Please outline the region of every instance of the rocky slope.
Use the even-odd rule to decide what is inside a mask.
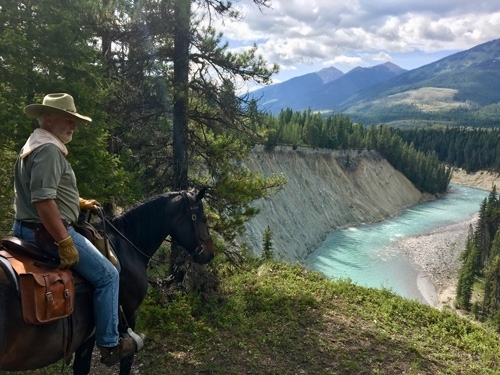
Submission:
[[[254,205],[260,209],[259,215],[247,223],[247,235],[239,240],[248,244],[250,252],[256,256],[260,256],[262,251],[262,239],[265,229],[269,226],[272,232],[272,240],[276,260],[291,262],[303,260],[308,253],[316,249],[331,231],[341,228],[384,220],[397,214],[400,210],[415,204],[422,200],[422,195],[405,176],[396,170],[375,151],[361,151],[345,150],[337,151],[305,148],[277,147],[272,151],[265,151],[262,146],[257,146],[250,154],[250,159],[247,165],[249,169],[260,172],[266,176],[283,172],[288,181],[282,190],[269,198],[259,200]]]

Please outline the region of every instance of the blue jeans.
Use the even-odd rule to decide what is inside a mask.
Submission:
[[[75,246],[79,253],[79,262],[72,268],[76,271],[92,284],[94,288],[93,302],[96,328],[96,342],[98,346],[112,347],[118,344],[119,339],[118,326],[119,317],[118,316],[119,274],[115,267],[96,249],[90,241],[75,231],[74,227],[69,225],[68,232],[73,240]],[[16,220],[13,229],[14,236],[35,243],[35,237],[34,230],[24,227]]]

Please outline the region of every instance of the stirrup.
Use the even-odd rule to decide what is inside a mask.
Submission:
[[[137,352],[143,349],[145,336],[143,333],[138,334],[136,333],[129,327],[127,330],[127,334],[134,340],[137,346]]]

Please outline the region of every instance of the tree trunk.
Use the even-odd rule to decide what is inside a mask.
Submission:
[[[174,184],[173,188],[180,190],[188,188],[188,155],[187,151],[188,133],[188,93],[189,71],[190,22],[190,0],[174,0],[175,37],[174,35],[174,66],[173,89],[173,152]]]
[[[174,66],[173,91],[173,190],[183,190],[188,188],[188,154],[187,150],[188,134],[188,98],[189,64],[190,28],[190,16],[191,0],[174,0],[174,20],[175,24],[174,47]],[[179,246],[172,244],[171,249],[170,272],[176,282],[182,282],[185,275],[185,258],[183,250]]]

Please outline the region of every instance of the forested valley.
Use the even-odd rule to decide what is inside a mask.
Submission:
[[[404,174],[422,191],[437,193],[445,191],[449,184],[452,167],[462,168],[468,172],[484,170],[500,173],[500,130],[496,128],[455,127],[433,126],[413,128],[394,128],[384,125],[366,127],[354,122],[347,116],[336,115],[325,118],[320,114],[309,111],[295,112],[289,110],[282,110],[278,117],[267,117],[263,121],[270,130],[268,135],[267,144],[270,148],[277,144],[305,145],[336,149],[348,148],[353,149],[367,148],[378,150],[392,164]],[[472,312],[476,319],[489,322],[500,332],[500,201],[496,188],[494,186],[488,198],[480,206],[478,223],[475,228],[470,227],[468,238],[462,255],[463,265],[459,275],[456,300],[457,308]]]
[[[427,112],[422,110],[413,104],[397,104],[379,109],[372,109],[369,115],[361,114],[352,114],[353,121],[359,122],[367,124],[374,123],[385,123],[389,124],[393,122],[399,123],[422,124],[452,124],[449,126],[460,127],[494,128],[499,125],[500,104],[489,104],[479,108],[472,103],[467,106],[460,106],[456,108],[446,110]],[[496,90],[486,88],[479,94],[475,98],[480,101],[482,99],[496,96]],[[463,95],[457,95],[456,100],[460,99]],[[447,87],[445,82],[443,87]],[[463,94],[465,100],[466,94]]]

